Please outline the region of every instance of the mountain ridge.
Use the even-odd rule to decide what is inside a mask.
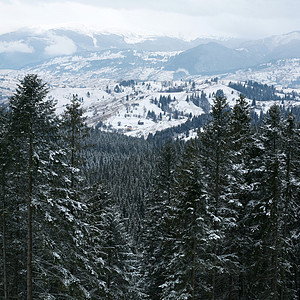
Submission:
[[[24,29],[0,35],[0,68],[19,69],[33,63],[39,63],[44,60],[63,55],[74,55],[86,52],[92,52],[115,48],[120,49],[129,49],[141,51],[187,51],[188,49],[213,42],[217,43],[231,49],[243,48],[243,46],[251,48],[257,48],[257,43],[262,44],[268,44],[277,37],[272,37],[263,40],[251,41],[246,41],[241,39],[231,38],[201,37],[188,41],[177,37],[159,36],[151,36],[146,37],[129,35],[125,35],[113,33],[89,32],[86,30],[76,30],[58,28],[41,31],[36,31],[28,29]],[[283,40],[292,34],[300,36],[300,32],[294,32],[277,38],[277,40]]]
[[[52,81],[63,80],[67,77],[74,76],[88,80],[95,80],[102,78],[112,79],[157,80],[168,80],[187,79],[200,76],[236,77],[247,72],[250,77],[244,79],[253,79],[259,82],[261,77],[265,83],[289,85],[293,83],[298,87],[300,80],[299,68],[300,48],[300,31],[296,31],[282,35],[268,37],[264,39],[249,41],[227,38],[221,39],[205,37],[187,41],[173,37],[154,37],[128,36],[117,34],[81,31],[76,31],[69,29],[57,28],[38,32],[24,30],[0,35],[0,69],[13,69],[23,73],[37,73],[52,77]],[[265,75],[252,78],[253,70],[257,74],[265,71]],[[58,79],[53,79],[55,75]]]

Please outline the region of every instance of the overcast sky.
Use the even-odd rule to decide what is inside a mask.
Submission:
[[[77,27],[88,30],[124,33],[131,33],[145,35],[165,35],[181,37],[191,39],[200,36],[211,36],[253,38],[258,38],[300,30],[300,0],[163,0],[29,0],[0,0],[0,33],[4,33],[24,27],[34,27],[42,29],[57,27]]]

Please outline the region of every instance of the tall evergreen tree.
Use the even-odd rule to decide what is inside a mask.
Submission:
[[[203,174],[201,165],[199,159],[199,148],[198,141],[192,141],[187,146],[176,169],[174,191],[174,196],[171,203],[173,207],[170,212],[171,216],[169,217],[172,221],[169,231],[172,232],[173,239],[168,248],[169,255],[168,256],[169,260],[165,265],[165,276],[162,291],[163,299],[199,299],[207,296],[207,286],[206,273],[208,270],[205,260],[208,237],[208,227],[207,225],[208,217],[206,209],[207,203],[203,183]]]
[[[284,163],[285,164],[284,175],[283,200],[281,228],[282,234],[282,248],[281,253],[283,262],[287,261],[288,265],[281,265],[280,272],[281,282],[279,291],[280,299],[286,299],[299,297],[299,280],[300,274],[299,270],[300,262],[299,258],[300,250],[299,235],[300,235],[298,223],[300,215],[299,206],[300,208],[300,189],[299,185],[300,179],[300,133],[299,128],[297,129],[295,121],[295,116],[291,113],[289,113],[283,123],[283,141]]]
[[[18,86],[14,95],[10,101],[10,107],[12,111],[12,129],[18,142],[20,158],[23,162],[24,168],[23,173],[25,193],[25,197],[27,213],[27,299],[30,300],[33,296],[32,292],[33,276],[32,272],[33,234],[32,216],[33,210],[33,203],[35,196],[35,192],[39,193],[38,189],[35,189],[34,177],[38,170],[37,166],[39,154],[47,147],[47,137],[49,138],[51,130],[53,127],[54,113],[52,103],[43,101],[48,91],[46,85],[35,75],[27,75]],[[42,133],[43,129],[48,132],[43,137]],[[45,148],[42,150],[42,145]]]
[[[250,194],[252,181],[251,170],[254,166],[254,162],[252,158],[255,142],[255,133],[253,128],[251,127],[250,106],[241,94],[233,108],[230,120],[230,146],[232,153],[232,158],[233,174],[232,180],[233,186],[232,195],[238,205],[236,209],[237,213],[236,218],[237,226],[232,228],[231,234],[236,238],[231,239],[231,251],[237,254],[239,261],[239,270],[235,275],[231,275],[230,282],[231,291],[230,289],[229,299],[248,299],[248,279],[249,271],[248,269],[250,264],[249,259],[251,252],[250,247],[252,243],[250,239],[248,219],[249,215],[247,210],[248,204],[251,199]]]
[[[157,169],[152,187],[151,188],[151,192],[148,196],[145,209],[145,220],[143,236],[144,258],[143,267],[146,280],[146,292],[150,299],[161,299],[162,295],[162,288],[161,286],[165,280],[166,265],[169,260],[169,249],[173,241],[172,225],[174,221],[172,218],[173,214],[173,205],[172,201],[174,196],[174,175],[176,159],[176,153],[174,145],[169,141],[163,148],[157,161]]]
[[[254,299],[259,299],[263,294],[266,299],[293,299],[295,296],[295,286],[291,281],[294,263],[292,258],[295,251],[292,238],[295,233],[293,225],[288,229],[287,224],[289,219],[289,224],[295,224],[297,205],[290,193],[291,187],[297,195],[297,187],[292,184],[296,180],[294,165],[295,161],[291,152],[292,147],[297,155],[299,150],[291,146],[297,141],[297,135],[293,128],[293,121],[291,115],[285,125],[280,115],[280,110],[277,105],[273,105],[270,109],[264,123],[261,134],[261,139],[263,147],[263,151],[261,157],[261,167],[262,173],[259,196],[252,204],[252,235],[255,241],[254,254],[255,257],[254,266],[253,280],[251,292]]]
[[[139,271],[137,265],[137,257],[133,251],[133,247],[122,220],[121,215],[113,201],[110,195],[105,188],[103,184],[97,184],[91,191],[92,195],[87,201],[88,210],[87,223],[89,224],[87,228],[88,243],[86,246],[86,251],[90,260],[93,262],[93,271],[96,274],[94,284],[91,288],[91,298],[94,299],[136,299],[142,299],[143,295],[139,287]]]
[[[204,169],[206,184],[205,192],[207,196],[208,206],[208,213],[211,219],[211,229],[209,238],[211,242],[210,248],[206,251],[211,255],[209,259],[212,265],[211,272],[211,299],[217,299],[223,297],[229,297],[231,284],[229,279],[236,271],[238,263],[236,253],[231,251],[232,235],[232,230],[236,225],[236,209],[239,204],[233,197],[232,180],[234,178],[232,174],[232,152],[229,145],[229,132],[230,112],[226,98],[219,96],[215,98],[211,114],[211,121],[204,127],[203,131],[200,135],[201,145],[201,158]]]
[[[264,280],[259,282],[264,285],[261,291],[266,297],[270,294],[270,299],[278,299],[278,284],[279,242],[280,238],[279,233],[279,223],[282,201],[283,175],[282,171],[284,167],[284,163],[282,158],[282,126],[279,107],[273,105],[269,111],[269,116],[265,121],[263,132],[264,156],[262,163],[265,169],[263,180],[264,180],[264,189],[265,189],[259,202],[260,210],[261,250],[259,262],[261,263],[259,272],[264,275]]]
[[[66,108],[62,116],[62,125],[64,137],[64,144],[70,156],[69,160],[69,164],[71,168],[71,180],[70,184],[71,188],[74,188],[76,184],[76,179],[78,180],[78,176],[76,177],[76,174],[78,175],[79,167],[82,163],[80,153],[83,147],[83,141],[84,137],[88,134],[88,129],[85,123],[86,117],[83,116],[84,111],[83,110],[77,96],[73,95],[71,102]]]
[[[58,143],[59,125],[58,120],[54,112],[54,103],[45,97],[48,90],[45,84],[35,75],[27,75],[20,83],[10,102],[11,114],[11,125],[10,130],[14,140],[14,166],[15,198],[19,206],[19,211],[14,211],[21,224],[24,223],[24,209],[27,213],[27,288],[22,287],[27,293],[27,299],[54,297],[63,294],[78,296],[81,292],[85,292],[78,279],[74,276],[70,260],[75,257],[70,257],[68,251],[74,248],[79,239],[76,229],[78,213],[82,208],[79,203],[69,197],[70,193],[68,184],[71,180],[68,171],[69,167],[66,160],[64,148]],[[20,233],[20,244],[23,244],[22,236]],[[19,269],[18,273],[22,274],[25,270]]]

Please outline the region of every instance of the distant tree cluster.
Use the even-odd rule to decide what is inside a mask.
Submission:
[[[170,111],[170,109],[169,105],[172,101],[171,96],[169,95],[166,97],[161,95],[158,102],[158,107],[160,107],[162,111],[166,112]]]
[[[146,118],[147,116],[148,119],[152,119],[154,121],[152,122],[157,122],[157,117],[154,111],[152,110],[153,111],[148,110]]]
[[[229,82],[228,86],[238,91],[244,96],[249,99],[261,101],[270,100],[281,100],[282,98],[278,93],[278,92],[274,86],[270,86],[266,84],[263,84],[250,80],[243,83],[237,83]]]
[[[200,95],[196,93],[194,93],[189,97],[188,95],[186,99],[187,102],[191,101],[192,102],[198,107],[202,108],[205,113],[208,113],[210,110],[210,104],[207,98],[207,97],[206,93],[202,91]]]
[[[135,85],[135,81],[133,80],[124,80],[120,82],[119,85],[125,87],[131,87]]]
[[[182,86],[172,86],[174,87],[169,87],[167,90],[163,91],[169,93],[173,93],[182,92],[184,90]]]

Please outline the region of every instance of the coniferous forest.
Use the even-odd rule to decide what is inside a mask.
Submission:
[[[300,127],[292,113],[282,112],[279,106],[273,105],[260,123],[253,123],[249,106],[242,95],[231,109],[222,95],[217,96],[204,126],[199,130],[198,137],[185,142],[175,140],[139,139],[87,128],[80,103],[75,96],[60,117],[55,114],[55,103],[47,97],[47,85],[35,75],[27,75],[19,84],[7,107],[0,110],[0,214],[1,222],[0,299],[133,299],[170,300],[209,299],[252,300],[256,299],[285,300],[300,299],[300,241],[299,236],[300,192]]]

